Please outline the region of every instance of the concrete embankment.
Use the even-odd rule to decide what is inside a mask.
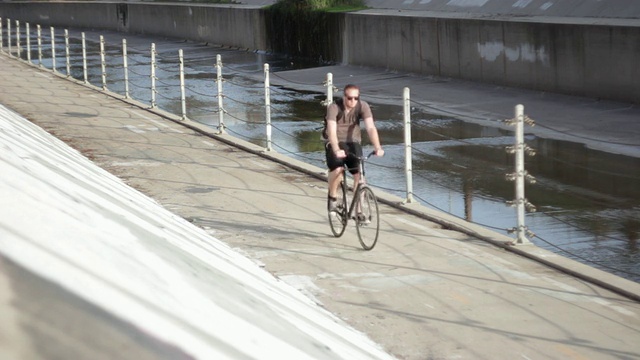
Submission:
[[[329,54],[310,54],[306,55],[347,64],[387,68],[393,70],[469,80],[573,95],[640,103],[640,72],[637,65],[640,61],[640,21],[636,18],[593,18],[583,11],[585,17],[487,15],[482,13],[419,11],[402,11],[387,9],[371,9],[352,13],[329,15],[334,18],[324,32],[339,32]],[[276,39],[270,36],[265,11],[253,5],[224,5],[214,6],[186,4],[72,2],[48,3],[32,2],[0,3],[0,17],[35,24],[74,27],[101,28],[133,33],[166,36],[253,50],[271,50]],[[293,45],[309,41],[304,31],[299,31]],[[595,16],[608,13],[599,10]],[[435,2],[431,8],[439,9]],[[593,12],[601,8],[593,6]]]
[[[292,287],[279,281],[263,269],[206,232],[163,208],[156,202],[140,193],[28,120],[0,105],[0,191],[2,202],[0,209],[0,316],[3,320],[0,341],[0,359],[236,359],[287,358],[318,360],[352,359],[356,358],[386,360],[394,359],[360,333],[350,328]],[[117,116],[121,109],[117,107],[108,112]]]

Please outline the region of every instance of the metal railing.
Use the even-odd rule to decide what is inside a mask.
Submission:
[[[168,67],[161,68],[162,72],[170,74],[166,79],[158,77],[158,53],[155,42],[151,44],[150,49],[134,49],[136,56],[132,56],[131,49],[124,38],[120,47],[121,54],[109,53],[106,48],[104,37],[100,36],[98,43],[99,47],[101,91],[111,91],[108,86],[110,77],[122,75],[118,80],[124,82],[124,97],[128,99],[137,97],[133,93],[142,94],[146,92],[150,93],[149,108],[158,108],[158,95],[169,101],[176,101],[180,104],[178,116],[185,121],[193,111],[215,115],[217,119],[215,126],[220,133],[228,131],[239,137],[245,137],[225,124],[225,115],[240,122],[255,124],[255,122],[229,112],[225,102],[234,102],[244,105],[241,101],[225,95],[225,82],[235,86],[246,86],[224,78],[224,68],[221,55],[216,55],[215,70],[215,77],[209,80],[216,85],[207,88],[207,93],[188,85],[185,80],[185,66],[188,62],[184,57],[182,49],[178,50],[174,68]],[[536,152],[525,144],[523,134],[524,124],[533,125],[533,121],[526,116],[522,105],[516,105],[514,119],[505,120],[516,128],[514,144],[506,150],[514,154],[515,169],[513,173],[507,174],[506,178],[515,182],[514,193],[514,200],[507,203],[515,207],[517,222],[514,227],[500,230],[516,233],[515,245],[530,244],[528,237],[537,236],[525,225],[525,213],[536,211],[535,207],[525,198],[525,180],[532,183],[536,180],[525,169],[525,154],[532,155]],[[412,123],[411,108],[416,106],[425,108],[429,106],[411,100],[411,90],[405,87],[398,101],[403,110],[403,146],[405,189],[384,189],[404,194],[405,203],[415,203],[416,198],[424,203],[429,204],[426,200],[417,196],[413,188],[414,176],[412,154],[421,152],[412,145]],[[273,91],[280,96],[287,96],[271,86],[269,64],[265,63],[262,68],[263,82],[259,88],[252,87],[250,91],[262,91],[264,99],[263,116],[265,151],[274,151],[274,147],[288,152],[285,147],[274,141],[273,130],[278,131],[283,136],[293,136],[274,124],[271,118],[274,109],[271,99]],[[30,23],[25,23],[26,52],[26,63],[45,68],[43,54],[48,50],[51,71],[56,72],[56,37],[54,27],[50,28],[50,47],[44,49],[41,28],[38,24],[36,32],[38,60],[34,65],[31,58],[31,45]],[[86,36],[82,31],[80,44],[72,44],[67,30],[64,30],[64,49],[66,65],[66,77],[73,77],[73,62],[70,50],[71,46],[80,46],[82,51],[81,59],[82,71],[81,80],[86,84],[90,84],[89,77]],[[5,52],[3,45],[7,43],[7,53],[11,56],[23,58],[20,24],[17,20],[15,30],[12,34],[11,20],[6,19],[6,36],[0,31],[0,51]],[[319,89],[326,91],[325,106],[333,101],[335,88],[332,73],[327,73],[326,78],[316,84]],[[122,58],[121,69],[108,68],[107,56],[111,59]],[[193,97],[208,99],[212,104],[202,106],[200,101],[188,101]],[[167,63],[173,58],[171,54],[162,59]],[[177,85],[172,79],[175,72],[178,79]],[[479,224],[491,228],[496,228],[485,224]],[[3,21],[0,17],[0,29]],[[142,62],[135,58],[143,58]],[[233,71],[242,72],[238,68]],[[194,63],[200,60],[190,60]]]

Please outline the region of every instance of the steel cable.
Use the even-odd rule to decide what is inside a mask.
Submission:
[[[555,220],[571,227],[578,230],[591,234],[590,230],[583,227],[578,226],[551,214],[550,212],[542,212],[538,211],[537,213],[542,214],[551,218]],[[626,240],[620,239],[620,238],[607,235],[599,235],[597,236],[611,240],[622,242],[626,242]]]
[[[414,100],[410,100],[410,103],[414,104],[420,107],[433,110],[439,113],[446,114],[450,115],[455,118],[460,118],[461,114],[449,110],[445,110],[441,108],[436,107],[432,105],[423,104],[419,102]],[[464,115],[465,118],[468,118],[483,121],[494,122],[498,123],[503,121],[502,120],[494,119],[483,117]]]
[[[224,68],[226,68],[230,69],[235,72],[243,74],[249,74],[253,75],[254,74],[263,73],[264,71],[263,69],[259,69],[251,71],[246,71],[248,70],[241,69],[238,67],[233,66],[226,64],[225,64]]]
[[[432,109],[440,113],[450,114],[458,118],[461,115],[454,112],[435,107],[435,106],[414,101],[410,101],[419,108]],[[150,74],[143,74],[132,69],[138,65],[150,67],[150,64],[139,61],[131,57],[128,57],[134,65],[129,68],[130,72],[141,77],[149,78]],[[536,124],[543,128],[563,134],[573,136],[578,138],[592,140],[602,142],[601,140],[584,136],[578,136],[546,126]],[[467,145],[476,145],[462,139],[455,139],[439,133],[429,130],[434,135]],[[280,76],[276,73],[272,73],[272,75],[291,83],[306,85],[313,85],[324,86],[320,83],[305,83],[288,80]],[[292,99],[299,99],[299,96],[290,95],[275,88],[271,88],[273,92]],[[298,153],[287,150],[278,144],[274,145],[290,154],[307,158],[314,161],[318,161],[317,159],[304,156]],[[226,67],[240,73],[246,73],[257,74],[263,70],[257,70],[250,72],[231,66]],[[624,176],[631,179],[635,179],[637,177],[621,174],[592,170],[600,173],[617,176]],[[205,94],[191,88],[188,88],[190,92],[205,97],[214,97],[217,95]],[[137,51],[142,55],[150,53],[148,49],[142,50],[138,50],[134,47],[128,47],[128,51],[134,52]],[[228,81],[230,85],[246,88],[254,88],[249,86],[241,84],[235,81]],[[620,142],[607,141],[606,143],[618,145],[635,146],[635,144]],[[150,86],[142,86],[135,82],[130,80],[129,83],[138,88],[150,89]],[[562,251],[572,253],[550,243],[538,236],[535,237]],[[499,120],[480,117],[470,117],[478,120],[499,122]],[[387,102],[390,98],[371,94],[370,98],[375,99],[383,99]],[[169,60],[174,60],[174,57],[163,56],[158,62],[169,62]],[[439,208],[419,197],[415,197],[429,205],[446,213],[447,211]],[[208,59],[188,59],[189,63],[203,62],[208,61]],[[275,129],[292,137],[294,136],[277,126],[272,125]],[[193,105],[189,108],[202,109],[212,113],[211,108],[200,107]],[[177,73],[179,70],[168,69],[163,67],[161,70],[168,73]],[[503,231],[505,230],[484,224],[475,223],[485,227]],[[249,122],[228,113],[229,116],[242,122],[249,123]],[[564,221],[548,213],[542,212],[546,216],[553,218],[559,221]],[[247,103],[231,98],[228,99],[244,105],[251,105]],[[162,84],[172,87],[178,86],[174,84],[169,84],[156,78]],[[378,167],[394,169],[398,168],[384,166],[380,164],[371,164]],[[560,163],[566,164],[568,162],[555,158],[549,157]],[[412,149],[421,154],[430,155],[416,148]],[[594,261],[583,259],[584,260],[604,267],[605,266]],[[229,130],[240,137],[248,138],[239,133],[231,130]],[[382,188],[380,189],[401,192],[401,190]],[[158,94],[162,97],[170,100],[173,98]],[[570,226],[582,230],[574,225],[564,222]],[[449,187],[439,183],[440,186],[454,190]],[[430,180],[421,174],[417,175],[423,178]],[[605,236],[615,240],[621,240],[616,238]],[[623,271],[613,268],[609,268],[618,271]],[[629,272],[625,272],[634,275],[639,275]],[[219,109],[212,111],[219,112]],[[270,108],[274,109],[273,104]],[[99,42],[95,41],[93,45]]]
[[[282,77],[276,73],[275,72],[270,74],[275,77],[276,77],[288,82],[301,85],[313,85],[324,86],[323,83],[306,83],[289,80]]]
[[[631,272],[629,271],[616,268],[606,265],[598,261],[588,259],[582,256],[576,254],[559,246],[554,244],[547,240],[537,235],[533,236],[548,245],[556,249],[561,252],[568,254],[571,256],[584,262],[594,264],[602,268],[616,271],[617,272],[624,273],[630,275],[636,276],[636,277],[640,278],[640,273]]]
[[[247,106],[253,106],[253,103],[244,102],[233,98],[226,95],[224,95],[224,98],[228,99],[237,103]]]
[[[542,125],[536,122],[536,126],[550,130],[565,135],[585,140],[595,141],[601,143],[616,145],[618,145],[638,147],[638,144],[630,143],[619,142],[607,141],[600,139],[581,135],[575,134],[575,131],[570,131],[572,132],[559,130],[552,127],[546,125]]]
[[[255,90],[259,90],[264,89],[264,86],[263,86],[259,84],[255,84],[252,86],[245,85],[235,82],[232,80],[228,78],[225,78],[225,81],[230,84],[238,87],[243,88]]]

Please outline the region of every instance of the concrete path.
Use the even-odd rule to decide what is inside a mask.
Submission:
[[[145,105],[127,101],[1,55],[0,64],[0,102],[77,148],[96,163],[158,201],[168,209],[203,228],[257,262],[280,279],[295,286],[356,329],[364,332],[399,359],[628,359],[640,357],[640,285],[566,259],[533,246],[513,247],[501,246],[508,238],[415,205],[405,208],[397,204],[400,200],[383,194],[381,240],[372,252],[361,251],[352,224],[342,238],[332,238],[326,219],[323,171],[272,153],[225,135],[213,135],[213,130],[192,122],[178,122],[175,116],[145,109]],[[610,286],[615,292],[548,267],[532,258]]]

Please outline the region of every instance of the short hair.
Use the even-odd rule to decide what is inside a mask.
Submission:
[[[360,89],[357,85],[353,84],[347,84],[344,88],[343,92],[345,95],[347,91],[353,89],[360,91]]]

